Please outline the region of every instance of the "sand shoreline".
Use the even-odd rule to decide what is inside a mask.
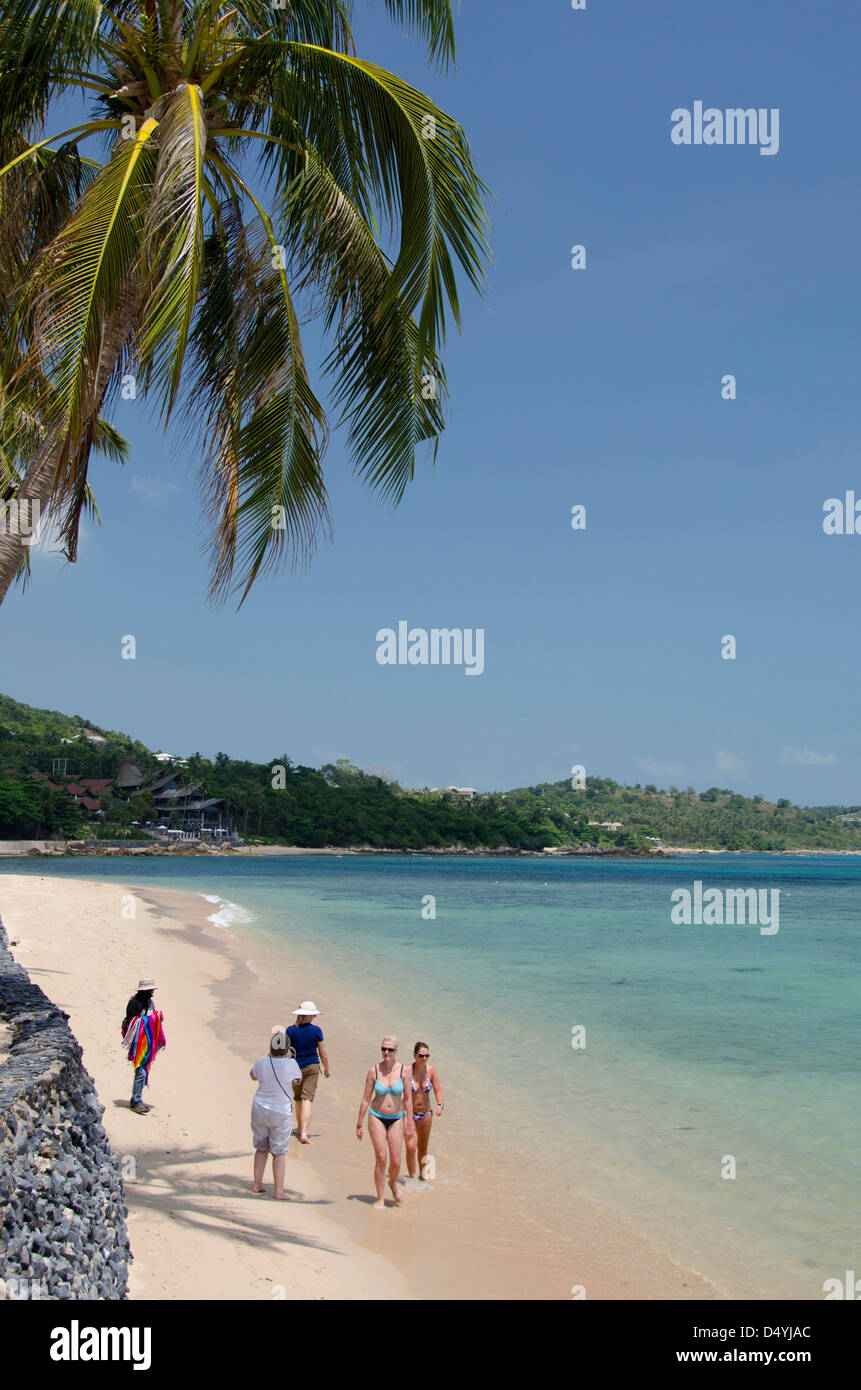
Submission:
[[[651,860],[674,857],[678,855],[849,856],[861,856],[861,849],[817,848],[806,847],[782,850],[727,849],[666,845],[654,850],[639,852],[610,848],[605,850],[557,849],[542,851],[499,850],[487,848],[460,849],[403,849],[360,847],[304,847],[284,845],[259,845],[224,848],[218,851],[211,847],[177,852],[177,846],[159,849],[123,847],[122,842],[102,842],[99,857],[135,859],[141,857],[181,858],[185,855],[215,859],[231,858],[299,856],[368,857],[403,856],[416,857],[581,859],[586,858],[602,859],[615,858]],[[68,852],[56,847],[66,842],[43,840],[0,841],[0,866],[4,859],[45,857],[54,859],[92,857],[92,849],[78,849]]]
[[[250,1193],[249,1066],[260,1050],[258,1040],[288,1009],[282,1004],[307,980],[309,966],[297,960],[297,979],[271,980],[262,948],[254,970],[243,956],[248,944],[207,922],[214,908],[192,891],[10,874],[0,877],[0,911],[16,945],[14,955],[55,1002],[67,1011],[106,1110],[104,1122],[119,1159],[136,1172],[127,1185],[130,1236],[136,1257],[131,1280],[132,1298],[357,1298],[570,1299],[572,1285],[585,1284],[590,1298],[708,1299],[722,1296],[714,1286],[678,1266],[608,1212],[585,1200],[578,1209],[577,1232],[559,1232],[537,1204],[532,1213],[512,1201],[500,1208],[499,1191],[471,1183],[469,1118],[454,1107],[438,1146],[450,1177],[435,1189],[408,1193],[402,1210],[372,1211],[370,1149],[353,1136],[360,1078],[373,1056],[367,1056],[367,1019],[357,1016],[335,974],[315,973],[314,988],[321,989],[334,1080],[321,1083],[308,1150],[291,1144],[286,1183],[301,1199],[284,1205]],[[117,1044],[119,1012],[142,971],[161,979],[168,1048],[156,1063],[146,1098],[155,1108],[145,1119],[126,1108],[132,1073]],[[134,903],[134,921],[121,916]]]

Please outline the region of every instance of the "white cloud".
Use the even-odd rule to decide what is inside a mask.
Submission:
[[[682,774],[685,770],[684,765],[665,761],[655,760],[648,758],[636,758],[636,764],[645,773],[658,776],[676,776]]]
[[[731,752],[724,750],[715,750],[715,772],[745,776],[749,775],[749,766],[742,758]]]
[[[154,477],[148,477],[134,474],[131,478],[131,491],[143,495],[147,501],[160,501],[173,494],[179,490],[176,483]]]
[[[799,749],[784,745],[780,755],[781,764],[808,766],[834,765],[838,761],[833,753],[821,754],[809,749]]]

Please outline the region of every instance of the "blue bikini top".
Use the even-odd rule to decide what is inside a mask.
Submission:
[[[401,1065],[401,1075],[398,1081],[392,1086],[383,1085],[379,1080],[377,1067],[375,1065],[375,1083],[374,1090],[376,1094],[381,1095],[391,1094],[392,1095],[402,1095],[404,1090],[403,1073],[403,1065]]]

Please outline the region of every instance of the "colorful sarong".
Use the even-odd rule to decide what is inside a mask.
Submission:
[[[128,1060],[132,1062],[135,1068],[143,1067],[145,1071],[146,1083],[148,1084],[149,1070],[158,1053],[166,1044],[163,1023],[163,1015],[161,1011],[155,1011],[139,1016],[131,1022],[124,1039],[124,1044],[128,1043]]]

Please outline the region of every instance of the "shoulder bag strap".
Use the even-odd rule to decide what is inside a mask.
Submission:
[[[279,1087],[291,1103],[293,1099],[285,1090],[279,1079],[276,1071],[274,1067],[274,1062],[271,1055],[269,1059],[273,1074]]]

